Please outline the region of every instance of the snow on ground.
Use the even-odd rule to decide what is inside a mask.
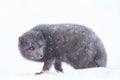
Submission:
[[[0,80],[81,80],[89,80],[87,79],[94,80],[118,80],[120,77],[120,52],[119,48],[120,42],[120,30],[120,21],[120,1],[118,0],[66,0],[17,0],[0,0]],[[38,24],[42,24],[43,23],[73,23],[82,24],[91,28],[95,31],[102,40],[105,46],[107,52],[108,58],[108,63],[107,68],[95,68],[79,70],[75,70],[68,65],[64,63],[63,65],[64,73],[56,73],[56,72],[53,67],[50,72],[43,74],[44,75],[35,76],[34,73],[38,71],[38,72],[42,69],[43,63],[37,63],[25,60],[20,54],[18,50],[18,38],[20,35],[34,26]]]
[[[115,69],[103,68],[95,68],[87,69],[75,70],[68,65],[64,63],[63,65],[64,69],[64,73],[57,73],[52,66],[52,69],[50,71],[40,75],[35,75],[33,74],[37,71],[41,71],[40,70],[38,67],[34,67],[40,65],[37,63],[33,63],[24,61],[26,62],[21,64],[23,64],[23,66],[17,66],[15,67],[19,67],[14,69],[15,68],[13,68],[6,70],[1,70],[0,75],[0,80],[81,80],[79,79],[85,80],[89,80],[87,79],[94,80],[118,80],[120,78],[119,74],[120,76],[120,70]],[[40,66],[42,66],[41,63]]]
[[[120,76],[119,75],[120,71],[111,69],[99,68],[94,68],[92,69],[77,70],[73,70],[69,69],[71,71],[67,71],[63,73],[57,73],[53,71],[48,72],[41,75],[36,75],[28,73],[20,72],[22,73],[18,72],[14,72],[14,71],[10,73],[6,72],[6,73],[0,75],[0,80],[119,80]]]

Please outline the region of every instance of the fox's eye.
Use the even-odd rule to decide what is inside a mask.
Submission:
[[[35,50],[35,47],[32,46],[27,49],[29,50]]]

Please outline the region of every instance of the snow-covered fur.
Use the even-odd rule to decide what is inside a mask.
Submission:
[[[22,55],[27,59],[34,61],[44,62],[43,70],[39,73],[38,74],[42,73],[45,71],[49,70],[53,63],[55,68],[58,71],[63,72],[63,70],[61,66],[61,62],[65,62],[69,64],[75,68],[75,69],[79,69],[95,67],[106,67],[107,58],[105,48],[104,50],[104,46],[101,41],[94,32],[90,29],[84,26],[75,24],[42,24],[44,25],[39,25],[33,28],[29,31],[23,34],[19,39],[19,48],[21,52]]]

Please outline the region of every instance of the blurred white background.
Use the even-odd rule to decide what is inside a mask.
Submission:
[[[41,65],[39,67],[37,62],[33,64],[35,65],[32,65],[33,63],[26,60],[21,56],[18,50],[18,38],[21,34],[25,32],[34,26],[40,24],[45,24],[68,23],[72,23],[81,24],[86,26],[92,29],[96,32],[103,42],[105,46],[107,52],[108,58],[108,63],[107,67],[111,69],[120,69],[120,20],[120,0],[0,0],[0,72],[4,72],[4,70],[8,71],[15,70],[17,73],[17,70],[22,72],[23,68],[26,66],[28,70],[27,71],[31,70],[31,68],[36,67],[36,65],[39,70]]]

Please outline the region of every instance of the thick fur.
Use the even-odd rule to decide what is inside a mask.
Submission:
[[[75,69],[79,69],[95,67],[106,67],[107,60],[106,51],[105,51],[103,43],[101,41],[94,32],[90,29],[84,26],[79,25],[75,24],[46,24],[42,25],[39,25],[35,27],[29,31],[23,34],[19,39],[19,48],[23,56],[28,59],[34,61],[44,62],[43,70],[39,73],[38,74],[42,73],[45,71],[49,70],[53,63],[55,68],[58,71],[63,72],[62,65],[61,67],[61,62],[65,62],[69,64],[75,68]]]

